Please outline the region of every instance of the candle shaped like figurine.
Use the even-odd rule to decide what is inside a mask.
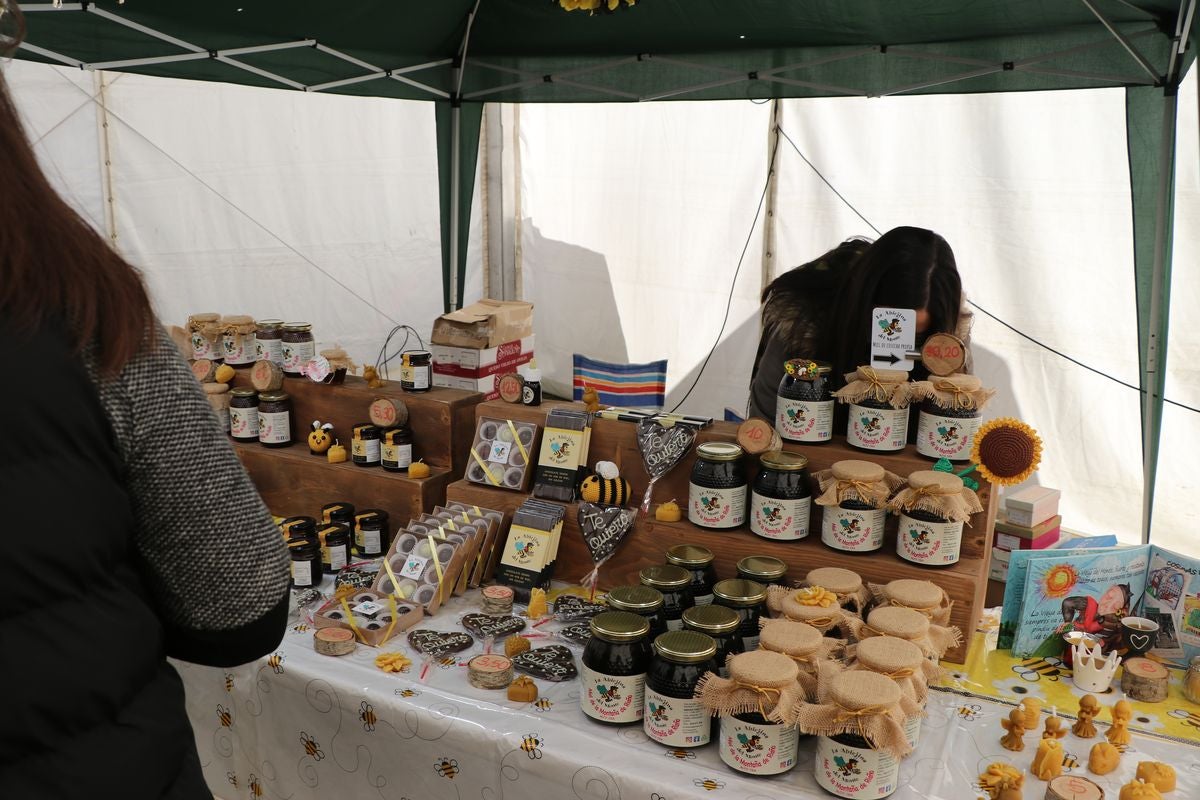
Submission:
[[[1089,694],[1080,699],[1078,713],[1078,719],[1072,728],[1072,733],[1079,738],[1087,739],[1096,736],[1097,730],[1093,721],[1100,712],[1101,707],[1095,696]]]
[[[1048,781],[1062,774],[1064,755],[1061,743],[1057,738],[1049,737],[1041,739],[1030,769],[1031,773],[1040,780]]]
[[[1001,746],[1010,751],[1019,752],[1023,750],[1023,736],[1025,732],[1025,713],[1019,708],[1011,711],[1008,719],[1001,719],[1001,725],[1007,733],[1000,741]]]
[[[1111,745],[1128,745],[1130,741],[1130,735],[1128,729],[1128,724],[1132,717],[1132,705],[1127,701],[1122,699],[1111,708],[1112,725],[1106,733],[1106,738]]]

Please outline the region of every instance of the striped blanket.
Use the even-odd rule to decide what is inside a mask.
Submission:
[[[626,407],[661,408],[665,402],[665,388],[667,360],[638,364],[617,364],[594,359],[578,354],[573,354],[573,399],[580,400],[586,387],[592,387],[598,392],[601,405]]]

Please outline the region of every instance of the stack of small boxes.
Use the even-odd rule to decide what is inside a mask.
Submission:
[[[989,579],[1003,581],[1007,579],[1010,553],[1015,550],[1039,550],[1054,546],[1060,539],[1062,517],[1058,513],[1060,490],[1032,485],[1008,496],[1005,501],[1004,516],[996,520],[992,556],[989,573]]]

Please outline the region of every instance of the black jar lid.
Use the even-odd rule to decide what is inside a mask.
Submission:
[[[319,553],[319,544],[317,540],[306,538],[294,538],[288,540],[287,545],[290,553],[303,557],[314,556]]]
[[[667,551],[666,558],[668,563],[687,568],[701,568],[709,566],[714,561],[714,554],[707,548],[697,545],[683,544],[674,546]]]
[[[727,462],[740,460],[744,454],[743,448],[735,443],[723,442],[707,442],[697,446],[696,451],[699,458],[709,461]]]
[[[695,631],[679,630],[664,633],[655,638],[653,645],[655,652],[667,660],[678,663],[701,663],[714,657],[717,649],[716,641],[709,635]]]
[[[284,519],[280,526],[286,537],[315,534],[317,522],[313,517],[307,516],[293,516]]]
[[[650,627],[649,621],[642,616],[624,611],[610,611],[601,613],[591,619],[589,625],[592,635],[606,641],[614,643],[624,643],[636,641],[644,637],[649,633]]]
[[[766,587],[760,583],[752,580],[736,578],[722,580],[715,584],[713,590],[714,596],[735,606],[742,607],[748,607],[764,603],[766,599]]]
[[[775,557],[755,555],[745,557],[738,561],[736,567],[739,575],[748,576],[751,580],[763,583],[777,582],[783,578],[788,568],[785,562]]]
[[[779,450],[762,453],[758,458],[762,467],[784,472],[801,471],[808,467],[808,458],[804,455]]]
[[[397,426],[399,427],[390,428],[383,431],[383,442],[389,445],[402,444],[407,442],[401,441],[397,439],[406,439],[411,441],[411,430],[405,426]]]
[[[352,437],[356,439],[378,439],[380,436],[380,429],[372,423],[360,423],[352,427]]]
[[[643,568],[639,574],[639,579],[642,585],[660,589],[679,589],[691,585],[691,574],[681,566],[669,565],[654,565]]]
[[[258,395],[257,391],[252,388],[233,388],[230,392],[231,396],[247,398],[256,397]]]
[[[650,613],[661,609],[664,604],[664,597],[660,591],[651,587],[639,585],[615,587],[607,593],[605,600],[608,606],[616,610],[640,613]]]
[[[694,606],[683,612],[682,621],[686,627],[713,636],[727,635],[736,632],[740,625],[741,620],[737,612],[728,607],[716,605]]]
[[[323,506],[321,510],[322,512],[322,519],[326,522],[332,522],[335,515],[343,516],[348,519],[353,520],[355,513],[355,509],[353,505],[345,502],[334,502]]]

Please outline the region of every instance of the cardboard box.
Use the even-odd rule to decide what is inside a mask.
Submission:
[[[1034,527],[1058,514],[1058,507],[1061,494],[1059,490],[1046,487],[1032,486],[1021,490],[1007,497],[1005,503],[1008,523],[1028,527]]]
[[[485,299],[466,307],[443,315],[435,320],[431,340],[433,344],[464,348],[485,349],[496,347],[504,343],[529,337],[533,334],[533,304],[523,301],[504,301]]]
[[[435,372],[433,376],[433,385],[437,387],[450,388],[479,392],[484,395],[484,400],[491,400],[499,398],[497,383],[499,376],[494,375],[480,378],[462,378]]]
[[[994,529],[997,533],[1001,533],[1029,540],[1036,540],[1052,530],[1060,528],[1062,519],[1061,515],[1056,515],[1036,526],[1030,527],[1014,524],[1003,518],[997,520]]]
[[[1061,531],[1060,526],[1056,526],[1034,539],[1025,538],[1002,532],[997,530],[995,534],[994,549],[1003,551],[1022,550],[1038,550],[1050,547],[1059,541]]]
[[[500,374],[516,372],[518,367],[531,361],[534,356],[534,335],[504,343],[494,347],[483,349],[455,347],[434,344],[430,348],[433,358],[433,373],[454,377],[477,379]]]
[[[994,580],[1003,581],[1007,580],[1009,568],[1009,552],[993,548],[992,555],[989,566],[989,579]]]

